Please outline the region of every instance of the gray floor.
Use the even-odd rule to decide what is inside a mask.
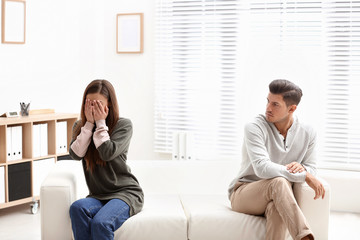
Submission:
[[[30,204],[25,204],[14,207],[3,209],[0,210],[0,240],[41,240],[40,225],[40,211],[34,215],[30,213]],[[337,212],[332,212],[330,217],[329,240],[334,240],[338,239],[347,240],[360,240],[360,214],[343,213]]]

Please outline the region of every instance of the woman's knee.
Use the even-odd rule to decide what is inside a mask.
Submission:
[[[77,214],[82,211],[82,205],[77,201],[75,201],[75,202],[71,204],[69,211],[70,215],[70,217],[74,215],[75,214]]]
[[[101,208],[101,205],[96,202],[92,201],[92,199],[88,199],[87,198],[83,199],[80,199],[72,203],[69,210],[70,214],[70,216],[77,214],[85,214],[90,216],[91,215],[95,215],[97,209]],[[95,211],[94,213],[90,213],[93,211]]]
[[[113,221],[112,221],[95,216],[92,220],[91,223],[91,227],[92,231],[98,231],[96,232],[103,231],[114,232],[115,228]]]

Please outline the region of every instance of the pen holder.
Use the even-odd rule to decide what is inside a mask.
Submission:
[[[23,116],[27,116],[29,115],[30,103],[26,104],[24,103],[20,103],[21,111],[21,115]]]

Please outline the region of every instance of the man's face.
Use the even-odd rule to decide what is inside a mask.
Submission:
[[[269,122],[273,123],[277,123],[288,120],[289,116],[294,110],[294,107],[296,110],[296,105],[287,106],[284,100],[283,99],[282,95],[269,93],[267,98],[266,113],[266,120]]]

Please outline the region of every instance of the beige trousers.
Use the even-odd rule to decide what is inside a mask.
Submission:
[[[308,235],[313,239],[313,235],[305,218],[295,199],[292,189],[291,183],[283,177],[276,177],[278,178],[260,180],[258,181],[249,183],[245,182],[238,182],[235,186],[233,194],[231,196],[231,206],[234,211],[247,214],[260,216],[265,214],[266,220],[266,240],[285,240],[286,234],[286,227],[294,240],[299,240]]]

